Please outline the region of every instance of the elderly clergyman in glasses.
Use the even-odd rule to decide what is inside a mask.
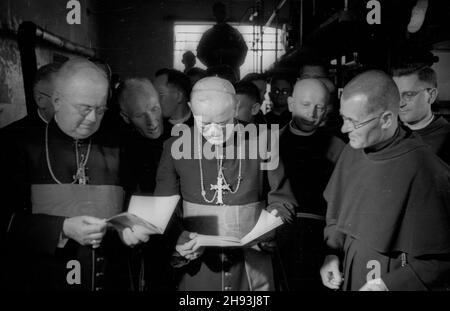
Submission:
[[[401,96],[399,117],[405,126],[420,136],[431,148],[440,157],[448,164],[450,164],[450,124],[442,117],[434,115],[432,108],[432,104],[436,101],[438,94],[436,73],[433,69],[425,65],[415,64],[398,68],[393,71],[393,78],[399,90]]]
[[[325,238],[328,254],[320,271],[323,284],[333,289],[373,291],[418,290],[429,290],[448,289],[450,281],[450,169],[414,134],[399,127],[398,120],[400,96],[395,83],[388,75],[380,71],[367,71],[357,76],[345,86],[342,94],[340,112],[344,121],[342,132],[348,134],[350,141],[341,154],[324,194],[327,204]]]
[[[110,134],[98,130],[106,109],[108,93],[108,80],[104,72],[93,63],[83,59],[72,59],[63,64],[58,72],[52,97],[55,115],[45,127],[24,132],[13,147],[8,158],[7,165],[15,168],[10,177],[18,192],[5,195],[15,195],[15,213],[11,220],[8,235],[9,246],[8,253],[11,263],[8,270],[9,277],[7,283],[22,289],[57,290],[82,290],[127,289],[128,281],[126,256],[128,248],[121,242],[116,232],[107,229],[106,219],[122,211],[123,191],[119,183],[119,148]]]

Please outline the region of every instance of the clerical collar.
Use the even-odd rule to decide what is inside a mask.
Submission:
[[[186,122],[191,116],[192,114],[190,110],[189,110],[187,115],[179,119],[175,119],[177,120],[170,118],[169,117],[168,122],[172,124],[173,125],[181,124]]]
[[[309,136],[313,135],[316,131],[316,129],[313,130],[309,132],[303,131],[297,127],[293,119],[289,123],[289,129],[291,133],[297,136]]]
[[[405,123],[405,125],[411,129],[411,130],[415,131],[423,129],[430,125],[435,119],[435,118],[434,114],[432,114],[430,119],[428,120],[426,124],[420,126],[420,128],[416,128],[415,125],[410,125]]]
[[[46,124],[48,124],[48,121],[44,118],[40,112],[39,108],[38,110],[37,108],[37,113],[41,120]]]

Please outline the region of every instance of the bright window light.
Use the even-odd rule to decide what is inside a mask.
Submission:
[[[214,25],[214,23],[196,23],[176,22],[174,26],[174,51],[173,68],[183,71],[185,66],[181,62],[183,53],[190,50],[195,54],[199,42],[203,33]],[[248,49],[247,55],[243,65],[239,68],[241,77],[253,72],[260,72],[261,54],[261,45],[259,39],[259,27],[254,27],[250,25],[241,25],[229,23],[240,31],[247,45]],[[276,29],[272,27],[264,27],[262,63],[263,72],[276,61],[276,57],[282,56],[285,52],[283,41],[284,33],[282,29],[278,29],[278,46],[276,46]],[[196,67],[205,69],[206,67],[197,59]],[[278,51],[275,51],[276,47]]]

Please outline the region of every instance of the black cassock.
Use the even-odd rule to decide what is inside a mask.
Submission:
[[[448,164],[450,165],[450,123],[446,121],[443,117],[434,117],[434,119],[429,125],[422,129],[413,131],[421,137],[423,141],[431,147],[431,150],[435,153]]]
[[[322,290],[326,288],[321,283],[319,271],[323,260],[323,232],[325,225],[325,217],[327,205],[323,194],[340,154],[345,146],[344,142],[332,134],[328,129],[321,127],[314,132],[306,133],[299,130],[292,121],[282,131],[280,138],[280,155],[285,167],[295,197],[299,205],[296,211],[297,217],[293,226],[286,227],[280,240],[280,249],[289,285],[289,290]]]
[[[124,194],[119,182],[119,149],[117,141],[102,131],[97,132],[88,139],[76,140],[62,132],[53,119],[48,125],[31,129],[19,129],[7,134],[7,150],[2,151],[2,163],[7,182],[4,198],[14,213],[9,225],[7,236],[7,254],[8,267],[4,284],[9,289],[13,288],[35,290],[81,290],[130,289],[130,280],[128,262],[129,249],[123,244],[115,231],[109,228],[103,239],[100,247],[94,250],[91,246],[82,246],[75,241],[62,236],[63,223],[66,217],[86,215],[102,218],[108,218],[122,211]],[[79,161],[85,159],[86,184],[78,184],[79,178],[74,183],[74,175],[77,175],[77,152]]]

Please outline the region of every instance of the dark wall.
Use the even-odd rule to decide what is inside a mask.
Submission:
[[[90,0],[81,0],[81,25],[69,25],[66,20],[66,16],[69,11],[66,7],[67,0],[41,0],[37,1],[21,0],[0,0],[0,128],[26,115],[26,111],[20,59],[15,32],[22,21],[31,21],[48,31],[75,43],[94,48],[100,47],[99,27],[100,23],[98,16],[87,13],[98,9],[100,1]],[[53,60],[55,49],[51,47],[39,45],[36,50],[37,62],[38,66],[45,64]],[[61,50],[59,54],[70,56]]]
[[[66,20],[66,16],[69,11],[66,7],[68,0],[0,0],[0,112],[0,128],[26,115],[21,67],[16,37],[10,33],[15,32],[22,21],[31,21],[48,31],[73,42],[96,50],[98,55],[110,63],[113,70],[122,77],[137,76],[153,77],[154,72],[160,68],[173,66],[173,26],[175,21],[213,21],[212,8],[214,1],[209,0],[81,0],[81,25],[69,25]],[[228,22],[239,22],[247,9],[256,3],[252,0],[222,0],[228,11]],[[48,63],[54,59],[55,48],[38,46],[36,52],[38,66]],[[275,0],[265,0],[262,20],[266,21],[279,1]],[[289,0],[280,13],[280,20],[286,20],[289,15]],[[71,55],[58,50],[57,54]],[[248,21],[248,16],[243,22]]]

